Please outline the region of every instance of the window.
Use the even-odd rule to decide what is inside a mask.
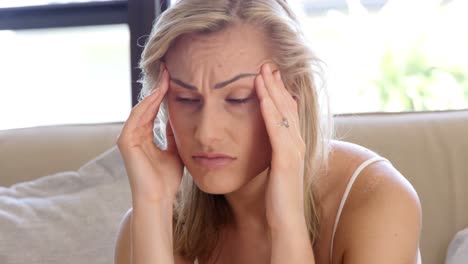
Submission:
[[[468,1],[464,0],[443,1],[411,0],[288,0],[302,15],[302,25],[313,49],[319,58],[324,62],[325,82],[331,101],[331,108],[334,113],[367,112],[386,111],[393,112],[406,111],[439,110],[468,108],[468,51],[468,26]]]
[[[125,120],[131,108],[129,31],[127,25],[101,25],[95,26],[15,30],[0,30],[0,72],[2,76],[0,80],[0,129],[4,129],[45,125],[76,123],[108,122]]]
[[[124,121],[132,107],[137,103],[137,99],[141,86],[137,81],[140,75],[138,63],[142,49],[138,44],[141,37],[149,34],[154,18],[167,7],[169,0],[72,0],[0,0],[0,52],[2,56],[0,62],[1,75],[0,82],[0,129],[56,124]],[[34,104],[23,102],[25,97],[37,96],[34,100]],[[67,90],[68,86],[81,86],[79,90]],[[34,80],[28,76],[34,75],[41,77]],[[34,81],[34,88],[32,92],[29,84]],[[79,72],[72,73],[66,70],[72,69]],[[65,102],[74,95],[73,101]],[[121,104],[125,97],[129,100]],[[71,45],[67,47],[62,42]],[[7,59],[2,58],[5,53]],[[96,100],[100,97],[100,103]]]
[[[413,0],[409,1],[399,0],[347,1],[303,0],[302,7],[305,12],[303,25],[313,48],[321,59],[325,62],[326,82],[330,96],[332,109],[334,113],[353,112],[386,111],[396,112],[403,111],[440,110],[468,108],[468,54],[465,49],[468,45],[468,28],[461,25],[468,25],[468,4],[466,0],[436,1]]]

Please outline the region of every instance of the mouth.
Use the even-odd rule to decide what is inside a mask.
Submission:
[[[237,159],[235,158],[225,154],[213,153],[202,153],[204,154],[200,154],[192,156],[192,157],[196,163],[203,167],[210,169],[218,169],[226,166],[230,164]]]

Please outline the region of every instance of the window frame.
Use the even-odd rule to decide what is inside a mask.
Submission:
[[[100,25],[123,24],[128,24],[130,35],[131,63],[130,67],[131,75],[131,103],[132,107],[138,103],[138,95],[141,89],[140,84],[137,82],[141,74],[138,64],[143,48],[139,46],[139,41],[142,36],[149,35],[153,22],[156,17],[170,6],[170,0],[114,0],[112,1],[98,1],[52,4],[47,4],[32,6],[4,7],[0,7],[0,30],[42,29],[47,28]]]
[[[127,15],[127,0],[115,0],[111,1],[89,2],[53,4],[30,6],[8,7],[0,7],[0,30],[38,29],[45,28],[95,25],[118,24],[123,24],[128,22]]]

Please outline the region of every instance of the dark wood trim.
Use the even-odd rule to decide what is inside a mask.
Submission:
[[[127,0],[116,0],[114,1],[55,4],[18,7],[0,8],[0,30],[36,29],[41,28],[65,27],[74,26],[103,25],[110,24],[123,24],[127,23]]]
[[[138,96],[141,90],[141,85],[136,81],[140,78],[141,72],[138,65],[146,38],[150,34],[153,22],[159,14],[167,9],[170,4],[170,0],[128,0],[128,21],[130,29],[131,66],[131,77],[132,81],[131,85],[132,89],[132,107],[138,103]]]

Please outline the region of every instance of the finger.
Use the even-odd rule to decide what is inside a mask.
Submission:
[[[260,102],[260,106],[262,115],[272,144],[275,145],[281,141],[279,134],[277,123],[281,121],[282,117],[276,108],[267,91],[262,75],[258,75],[255,80],[255,83],[257,95]]]
[[[288,106],[288,110],[297,110],[297,104],[296,106],[297,101],[297,97],[292,94],[285,86],[283,81],[281,77],[281,72],[278,70],[272,73],[279,91],[281,92],[282,96],[281,95],[282,101],[285,101]]]
[[[159,91],[155,92],[150,95],[146,97],[135,106],[134,107],[131,112],[124,125],[118,138],[117,139],[118,142],[122,142],[122,139],[133,134],[134,134],[135,127],[136,128],[140,127],[139,120],[140,120],[143,113],[154,104],[151,104],[157,99],[159,95]]]
[[[169,119],[166,125],[166,129],[167,147],[167,151],[171,153],[177,153],[177,148],[174,135],[170,121]]]
[[[161,90],[157,88],[162,85],[161,84],[164,78],[164,72],[166,71],[163,64],[162,63],[160,73],[160,77],[158,82],[151,92],[150,94],[145,97],[132,109],[132,113],[134,113],[137,115],[141,113],[141,112],[145,112],[145,110],[151,103],[151,101],[155,100],[158,96]]]
[[[150,106],[146,108],[146,109],[140,118],[140,124],[153,123],[155,119],[158,112],[158,110],[163,99],[168,89],[168,79],[169,79],[167,70],[164,70],[160,79],[158,86],[153,92],[153,93],[157,93],[156,97]],[[152,96],[153,94],[149,95]]]
[[[159,93],[160,92],[156,90],[152,90],[154,91],[149,95],[145,97],[132,108],[131,113],[131,117],[136,117],[142,114],[151,104],[157,97]]]
[[[299,129],[299,123],[297,111],[297,106],[290,93],[287,91],[281,78],[279,70],[277,70],[272,73],[271,67],[268,63],[262,66],[261,72],[265,81],[265,86],[268,93],[281,116],[280,121],[284,118],[286,118],[291,126],[296,129]]]
[[[262,73],[265,79],[266,88],[273,102],[281,115],[281,120],[286,117],[291,127],[299,131],[299,120],[298,116],[297,105],[289,91],[286,88],[281,78],[280,72],[279,70],[271,71],[271,64],[265,64],[262,69]]]
[[[278,110],[285,118],[289,111],[288,106],[289,105],[285,104],[283,91],[281,91],[277,81],[273,75],[271,67],[269,64],[264,64],[261,70],[262,77],[263,77],[266,89],[271,98],[271,99]]]
[[[135,106],[132,110],[129,117],[125,123],[119,138],[126,138],[129,136],[127,144],[131,146],[137,142],[139,142],[139,137],[144,136],[145,138],[152,137],[153,131],[153,126],[154,120],[157,114],[157,110],[164,96],[164,90],[168,89],[163,87],[166,85],[162,85],[155,89],[150,95],[146,97]],[[164,83],[163,79],[166,78],[163,73],[161,84]]]
[[[298,105],[295,96],[292,95],[286,88],[281,78],[281,76],[280,71],[276,71],[273,75],[274,78],[276,82],[277,89],[281,94],[281,101],[283,102],[284,108],[282,112],[286,118],[287,117],[292,126],[293,126],[297,129],[300,129],[299,128]]]

